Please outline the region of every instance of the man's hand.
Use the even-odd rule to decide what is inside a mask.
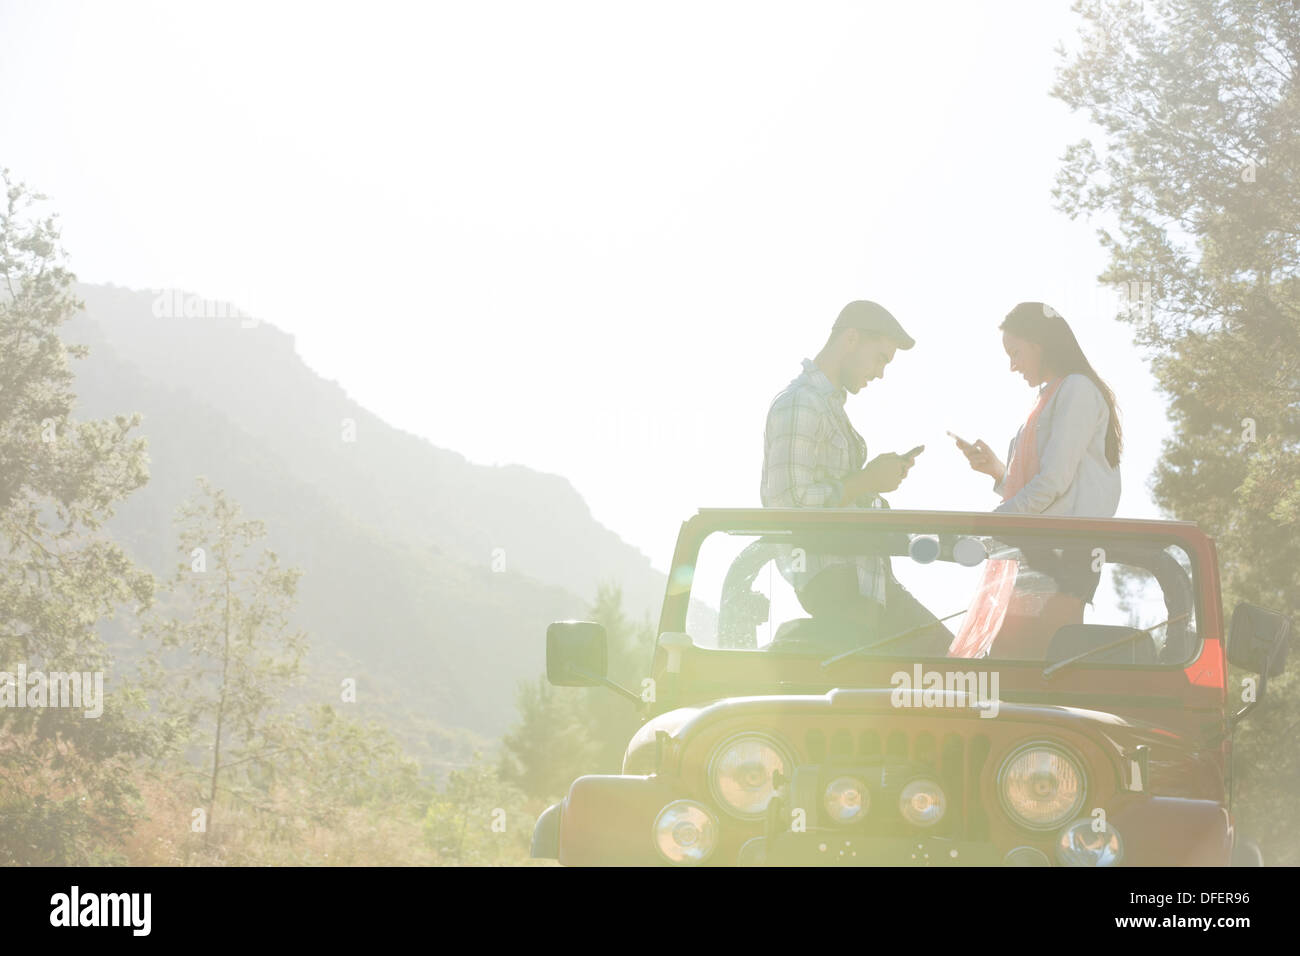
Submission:
[[[893,453],[885,453],[869,461],[863,469],[845,480],[843,499],[840,506],[847,506],[863,495],[873,495],[896,490],[913,465],[915,460]]]

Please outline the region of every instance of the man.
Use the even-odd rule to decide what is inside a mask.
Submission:
[[[866,443],[847,418],[845,399],[880,377],[899,349],[910,350],[916,343],[886,309],[874,302],[861,300],[848,303],[837,317],[828,340],[814,360],[803,359],[803,371],[771,403],[766,420],[761,500],[764,507],[888,507],[878,495],[898,488],[915,459],[887,452],[868,461]],[[802,605],[815,619],[828,624],[840,643],[858,644],[886,636],[889,628],[934,620],[894,579],[885,559],[868,555],[806,554],[802,570],[793,564],[788,553],[778,563],[782,574],[792,584]],[[917,644],[907,639],[888,649],[897,652]],[[772,648],[781,650],[782,636],[779,631]],[[931,634],[924,647],[938,640]]]

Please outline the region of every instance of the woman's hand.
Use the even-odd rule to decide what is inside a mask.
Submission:
[[[958,447],[966,457],[972,469],[976,471],[993,477],[996,482],[1002,480],[1005,474],[1006,466],[983,440],[978,440],[972,444],[965,442],[960,439],[954,439]]]

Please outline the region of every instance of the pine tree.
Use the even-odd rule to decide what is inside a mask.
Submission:
[[[588,612],[588,619],[602,625],[606,628],[610,679],[638,694],[646,693],[641,681],[649,675],[655,631],[648,619],[636,624],[623,611],[621,587],[612,583],[599,585],[596,599]],[[628,742],[641,724],[641,714],[638,708],[626,698],[604,687],[596,687],[585,690],[585,719],[598,749],[596,766],[587,772],[617,773],[621,771],[623,758]]]
[[[596,771],[599,765],[599,746],[593,739],[580,691],[574,688],[554,687],[544,676],[532,681],[521,682],[517,696],[520,720],[504,737],[499,771],[502,779],[516,786],[527,796],[549,801],[563,797],[575,776]]]
[[[1068,148],[1056,193],[1066,213],[1096,216],[1111,261],[1102,279],[1125,293],[1119,318],[1132,324],[1139,344],[1148,349],[1160,387],[1168,394],[1173,435],[1165,444],[1152,491],[1158,504],[1176,518],[1195,520],[1217,539],[1227,607],[1246,600],[1296,615],[1300,607],[1300,96],[1295,77],[1300,58],[1300,10],[1292,0],[1164,0],[1152,4],[1089,2],[1074,4],[1085,21],[1082,48],[1062,70],[1054,93],[1074,108],[1085,110],[1106,135],[1100,148],[1087,139]],[[1293,797],[1300,780],[1300,757],[1282,743],[1300,722],[1295,666],[1268,686],[1270,700],[1244,723],[1234,745],[1243,830],[1264,837],[1266,860],[1300,863],[1300,817]]]
[[[620,773],[625,747],[641,723],[640,712],[631,701],[605,687],[583,688],[553,687],[545,677],[521,684],[517,699],[520,720],[504,737],[500,769],[503,779],[515,783],[529,797],[551,800],[563,796],[575,777],[588,773]],[[586,616],[606,628],[609,678],[638,693],[642,693],[642,679],[649,671],[654,632],[648,620],[636,626],[623,612],[621,588],[613,584],[602,584]]]

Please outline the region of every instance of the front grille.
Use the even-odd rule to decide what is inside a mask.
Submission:
[[[981,733],[966,738],[956,733],[943,734],[941,738],[928,732],[920,732],[910,736],[900,729],[883,733],[871,730],[862,731],[856,737],[847,729],[833,730],[828,741],[825,731],[814,729],[805,734],[805,751],[810,762],[841,764],[859,762],[866,766],[882,766],[887,775],[894,766],[900,775],[911,775],[919,769],[927,770],[939,782],[948,798],[950,819],[961,820],[961,830],[968,839],[988,839],[989,819],[981,798],[980,779],[990,752],[990,739]]]

